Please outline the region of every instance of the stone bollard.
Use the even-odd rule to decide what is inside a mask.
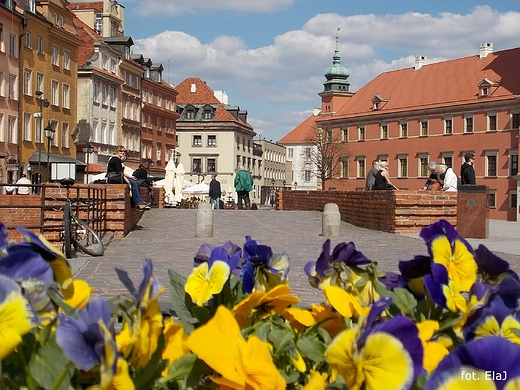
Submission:
[[[340,227],[341,217],[338,205],[334,203],[329,203],[325,205],[322,217],[322,236],[327,237],[338,237],[340,233]]]
[[[211,204],[206,202],[201,202],[198,206],[196,213],[195,230],[195,238],[204,238],[213,237],[213,212],[211,208]]]

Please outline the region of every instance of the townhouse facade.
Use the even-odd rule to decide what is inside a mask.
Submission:
[[[20,167],[18,141],[20,135],[18,129],[19,106],[18,101],[18,96],[20,76],[19,74],[20,64],[19,52],[20,48],[20,38],[23,34],[22,17],[23,19],[23,10],[18,8],[14,2],[4,2],[0,7],[0,182],[13,182],[17,180],[18,172]]]
[[[222,188],[226,193],[226,200],[230,194],[236,200],[236,192],[234,188],[234,178],[241,165],[252,174],[254,179],[254,187],[250,195],[252,202],[259,202],[262,153],[260,149],[254,147],[254,129],[247,121],[247,111],[228,104],[228,97],[225,92],[212,90],[205,82],[198,78],[188,78],[177,85],[177,112],[180,116],[177,120],[177,147],[174,153],[177,163],[182,163],[186,171],[185,178],[196,183],[203,181],[209,183],[211,174],[217,174]]]
[[[265,139],[255,140],[255,146],[257,145],[261,151],[262,160],[259,161],[260,167],[260,176],[261,180],[259,192],[260,192],[260,203],[264,205],[274,204],[275,191],[279,189],[289,189],[294,187],[292,179],[292,163],[287,160],[286,148],[282,145]]]
[[[341,139],[340,165],[325,182],[325,189],[350,190],[362,190],[372,160],[389,161],[392,181],[401,189],[421,189],[428,175],[428,161],[436,161],[451,166],[459,176],[465,152],[475,153],[477,184],[487,187],[490,219],[520,220],[518,208],[518,150],[520,119],[520,75],[515,70],[520,60],[520,47],[494,52],[492,43],[482,43],[478,52],[472,56],[429,64],[426,56],[417,56],[414,67],[382,73],[355,93],[349,91],[348,72],[341,71],[334,75],[327,73],[323,91],[319,93],[322,100],[320,113],[310,117],[286,136],[294,141],[302,138],[309,127],[315,126],[323,132]],[[335,49],[335,65],[340,65],[339,49]]]

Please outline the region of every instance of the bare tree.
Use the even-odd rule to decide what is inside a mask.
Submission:
[[[321,183],[321,189],[325,188],[325,181],[333,177],[334,172],[338,172],[341,166],[341,157],[344,153],[341,141],[341,135],[338,133],[334,134],[333,129],[323,129],[314,123],[308,134],[305,142],[310,146],[305,148],[302,154],[303,166],[309,170],[312,176],[316,176],[319,185]]]

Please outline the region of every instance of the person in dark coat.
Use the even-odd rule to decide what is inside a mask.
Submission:
[[[211,177],[212,180],[210,181],[209,188],[209,193],[210,201],[211,205],[215,204],[215,209],[220,209],[221,187],[220,183],[216,178],[217,174],[213,174]]]
[[[475,153],[466,153],[464,157],[465,161],[462,165],[460,173],[461,181],[461,185],[476,185],[476,179],[474,167],[475,157]]]
[[[149,170],[153,165],[153,161],[148,158],[144,158],[138,168],[133,173],[133,175],[136,179],[140,187],[146,188],[148,192],[151,205],[156,205],[153,196],[153,188],[154,182],[149,176]]]

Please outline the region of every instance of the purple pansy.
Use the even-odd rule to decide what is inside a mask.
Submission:
[[[74,363],[79,370],[89,371],[95,366],[100,364],[101,360],[104,356],[104,341],[103,332],[97,321],[102,321],[108,328],[110,321],[110,313],[108,305],[105,301],[99,298],[92,298],[86,305],[85,310],[77,310],[74,317],[66,315],[62,313],[59,314],[59,322],[56,331],[56,341],[58,345],[63,351],[66,357]]]
[[[115,270],[120,280],[134,298],[137,303],[140,304],[146,299],[147,300],[151,298],[159,292],[161,287],[160,283],[153,273],[153,266],[150,258],[145,258],[141,272],[141,276],[137,290],[132,281],[128,275],[127,271],[121,269],[115,268]]]
[[[436,239],[442,236],[446,237],[450,243],[453,250],[456,241],[459,241],[465,245],[470,253],[474,254],[473,248],[471,246],[463,237],[461,237],[454,227],[446,220],[439,220],[439,221],[427,227],[422,228],[420,233],[420,237],[423,238],[428,248],[428,249],[433,261],[432,246],[432,242]]]

